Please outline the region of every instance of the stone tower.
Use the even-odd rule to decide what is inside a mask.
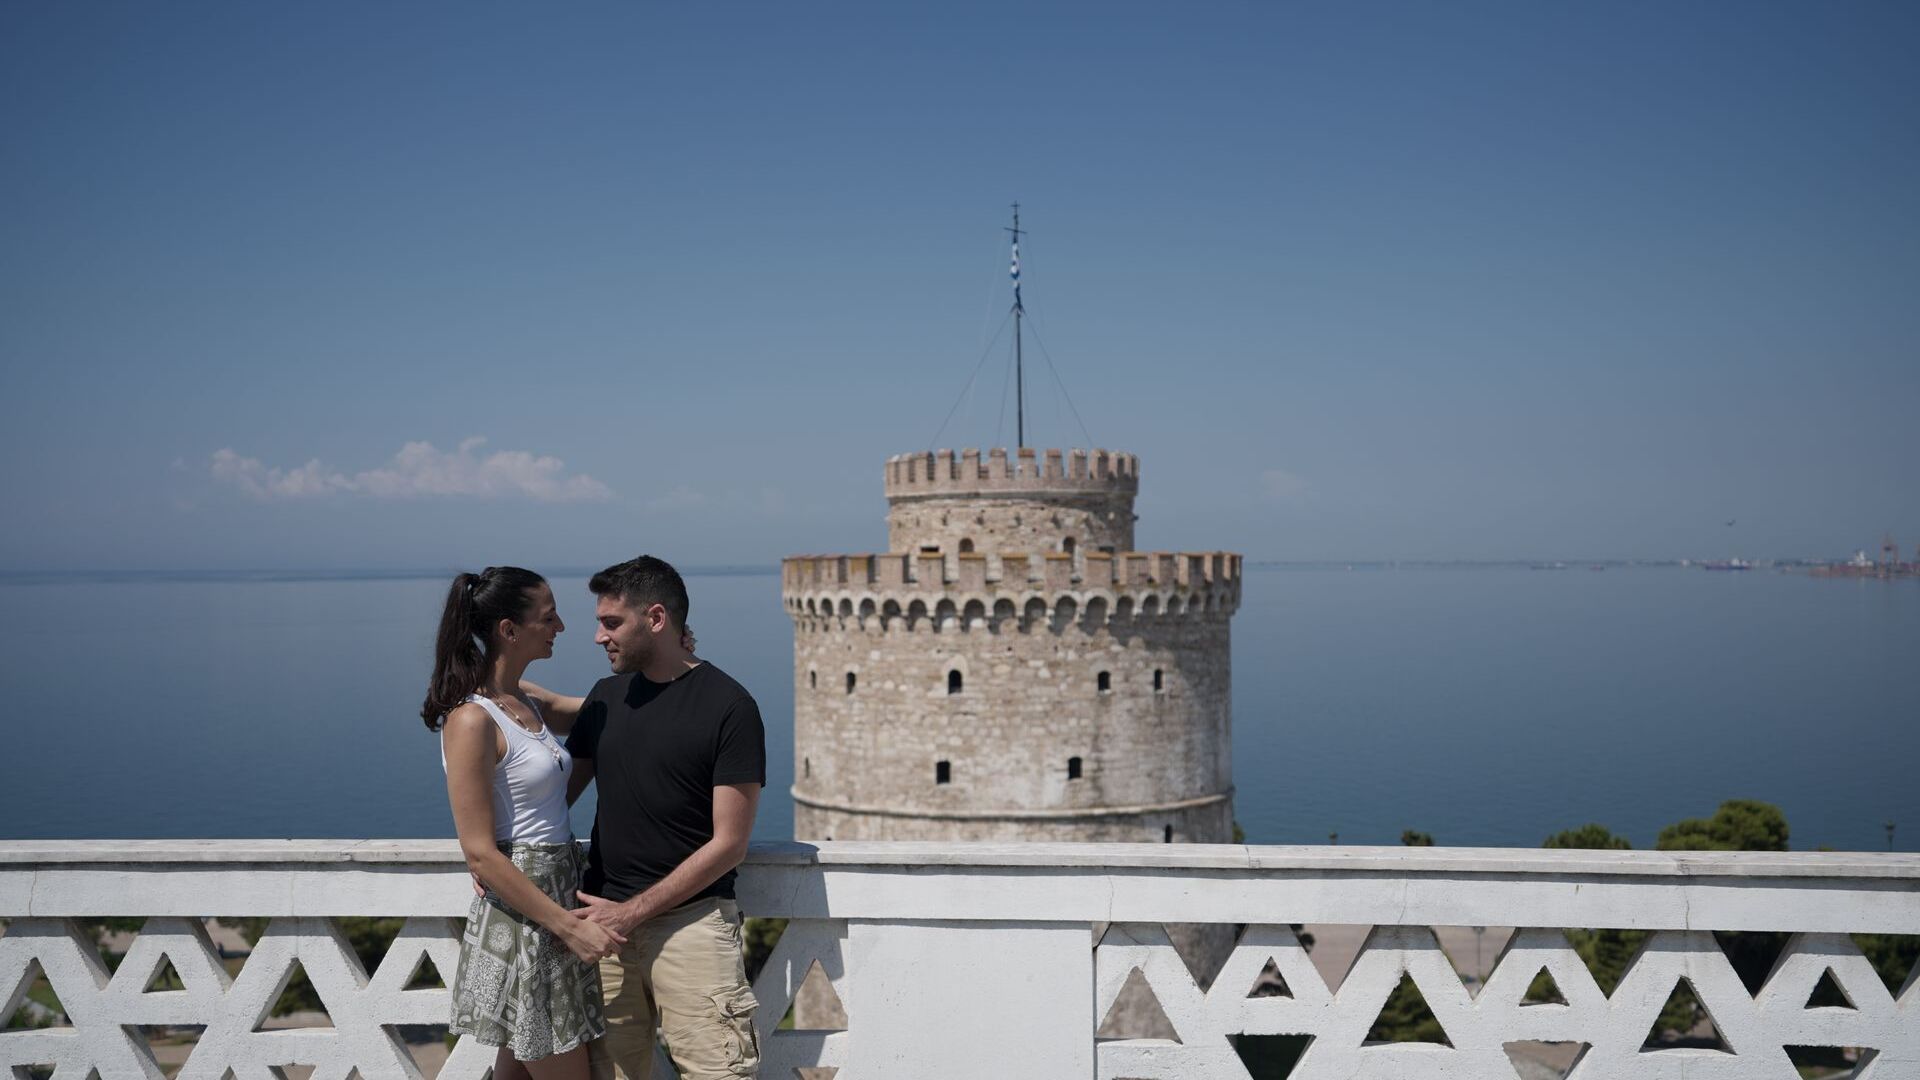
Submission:
[[[888,553],[790,557],[783,563],[783,598],[795,626],[795,838],[1229,842],[1232,830],[1229,622],[1240,598],[1240,556],[1133,551],[1138,461],[1123,453],[1023,449],[904,454],[887,460]]]

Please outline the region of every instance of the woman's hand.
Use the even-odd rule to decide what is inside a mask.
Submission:
[[[563,942],[574,956],[586,963],[593,963],[604,957],[617,954],[626,939],[596,922],[585,919],[574,919],[572,929],[563,937]]]

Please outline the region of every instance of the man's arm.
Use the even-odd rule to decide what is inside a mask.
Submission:
[[[521,691],[538,703],[543,720],[550,729],[562,735],[569,734],[586,698],[559,694],[529,681],[523,679],[520,684]]]
[[[713,790],[714,836],[659,882],[626,901],[617,903],[583,893],[577,894],[584,906],[573,911],[576,916],[592,920],[620,935],[657,914],[679,906],[744,861],[761,787],[757,782],[717,786]]]

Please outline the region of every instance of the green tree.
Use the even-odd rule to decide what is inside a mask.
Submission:
[[[787,926],[788,920],[784,918],[749,917],[744,920],[743,935],[743,956],[746,976],[749,982],[757,979]]]
[[[1661,830],[1655,847],[1664,851],[1707,850],[1726,851],[1788,851],[1789,828],[1785,816],[1777,806],[1754,800],[1735,799],[1723,802],[1711,818],[1682,820]]]
[[[1434,847],[1434,837],[1428,833],[1407,829],[1401,834],[1400,841],[1404,846]]]
[[[1626,839],[1613,834],[1605,827],[1597,823],[1588,823],[1577,828],[1563,831],[1550,836],[1541,846],[1551,849],[1577,849],[1612,850],[1631,849],[1631,844]]]

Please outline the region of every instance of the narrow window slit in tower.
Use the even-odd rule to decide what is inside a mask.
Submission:
[[[810,689],[817,689],[817,671],[809,671],[809,681]]]
[[[947,694],[956,696],[962,692],[963,684],[963,676],[959,670],[953,670],[948,673],[947,686]]]
[[[856,674],[852,672],[847,672],[845,681],[846,693],[850,695],[854,693],[856,684]]]
[[[1082,759],[1076,756],[1068,758],[1068,764],[1067,768],[1069,780],[1079,780],[1082,776]]]
[[[1163,669],[1155,669],[1153,673],[1153,690],[1157,692],[1164,690]]]
[[[810,758],[803,758],[803,777],[810,778],[811,770]]]
[[[1062,551],[1070,555],[1074,553],[1076,545],[1075,538],[1070,536],[1063,539],[1062,544]]]
[[[1163,843],[1171,843],[1173,840],[1173,827],[1171,824],[1164,826],[1163,835]]]
[[[1101,693],[1107,693],[1111,691],[1111,674],[1107,671],[1100,671],[1097,675],[1097,690]]]
[[[936,763],[936,784],[945,784],[950,783],[951,775],[951,769],[950,762],[942,760]]]

